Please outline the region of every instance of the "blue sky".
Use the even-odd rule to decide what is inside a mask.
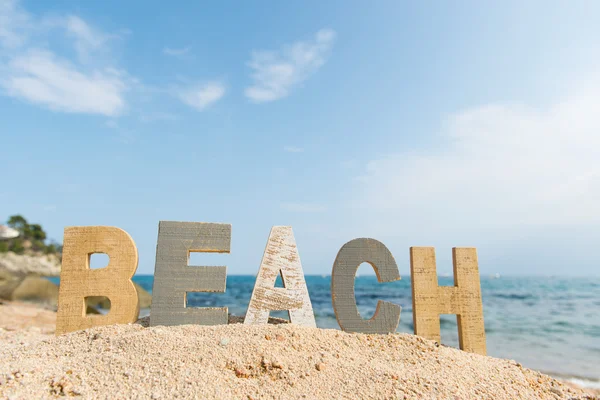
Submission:
[[[409,271],[409,246],[436,246],[439,272],[451,271],[451,247],[477,246],[482,274],[598,275],[600,232],[600,92],[598,64],[600,2],[474,2],[260,2],[121,2],[0,0],[0,153],[4,164],[0,189],[0,220],[17,213],[43,225],[58,242],[66,225],[113,225],[128,231],[139,248],[139,273],[153,273],[158,220],[232,223],[232,254],[194,257],[196,263],[227,264],[229,273],[256,273],[272,225],[293,225],[305,273],[329,274],[339,247],[355,237],[374,237],[391,249],[404,276]]]

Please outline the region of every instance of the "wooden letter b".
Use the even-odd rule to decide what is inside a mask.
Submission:
[[[128,233],[116,227],[90,226],[88,227],[66,227],[64,233],[64,240],[59,292],[56,329],[56,335],[68,332],[104,325],[136,322],[139,312],[139,305],[137,293],[131,279],[137,269],[138,261],[137,248]],[[110,300],[111,308],[107,315],[86,315],[85,297],[104,296]],[[105,268],[93,270],[89,267],[90,256],[95,253],[106,253],[109,257],[109,264]]]

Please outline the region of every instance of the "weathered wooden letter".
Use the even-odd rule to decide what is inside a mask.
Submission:
[[[292,229],[288,226],[274,226],[270,233],[244,322],[246,324],[267,324],[270,310],[287,310],[291,323],[305,326],[316,327],[315,319],[298,252]],[[281,275],[284,288],[274,288],[277,275]]]
[[[150,326],[165,325],[199,324],[205,325],[228,324],[228,307],[216,308],[204,308],[186,307],[187,292],[225,292],[226,286],[226,266],[211,267],[201,266],[188,266],[190,252],[207,252],[230,253],[231,225],[227,224],[185,222],[160,221],[157,246],[152,305],[150,319]]]
[[[91,226],[87,227],[67,227],[64,231],[64,241],[56,326],[56,335],[68,332],[104,325],[136,322],[139,311],[139,305],[137,293],[131,279],[137,269],[138,261],[137,248],[128,233],[116,227]],[[106,296],[112,302],[108,315],[86,315],[85,298],[92,296]],[[109,257],[109,264],[105,268],[93,270],[89,268],[90,256],[95,253],[106,253]]]
[[[457,314],[457,319],[460,348],[465,351],[486,355],[486,345],[477,254],[475,248],[453,248],[454,287],[444,286],[438,286],[436,267],[435,249],[431,247],[411,247],[410,252],[414,330],[415,334],[433,340],[440,342],[440,314]]]
[[[333,308],[338,322],[342,330],[351,332],[374,333],[388,333],[396,331],[400,319],[401,307],[392,303],[379,300],[375,313],[371,319],[365,320],[361,318],[356,303],[354,287],[356,273],[361,263],[368,262],[373,267],[379,282],[389,282],[401,279],[397,265],[391,253],[383,243],[373,239],[361,238],[348,241],[339,251],[333,266],[331,283]]]

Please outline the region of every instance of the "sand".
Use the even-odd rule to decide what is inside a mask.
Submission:
[[[0,398],[33,399],[63,396],[80,396],[84,398],[115,399],[135,398],[146,399],[194,398],[223,399],[555,399],[590,399],[595,398],[580,390],[568,387],[550,377],[523,367],[517,362],[467,353],[407,334],[379,335],[349,334],[342,331],[300,327],[288,324],[272,324],[261,326],[247,326],[240,323],[218,326],[145,327],[147,320],[142,320],[135,324],[106,326],[68,334],[57,337],[48,334],[48,326],[52,324],[52,312],[44,310],[33,311],[21,305],[0,305]],[[30,316],[35,323],[26,328],[19,322],[24,313]]]

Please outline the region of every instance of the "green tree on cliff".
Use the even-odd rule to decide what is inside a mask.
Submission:
[[[26,220],[23,216],[19,215],[14,215],[9,218],[7,225],[14,229],[18,230],[21,234],[23,236],[28,225]]]
[[[18,254],[22,254],[29,250],[36,252],[42,252],[46,254],[56,254],[61,252],[62,248],[63,247],[54,242],[47,245],[45,243],[47,236],[45,232],[40,224],[29,224],[23,216],[19,215],[13,215],[7,220],[7,225],[20,232],[20,237],[0,242],[0,252],[12,251]]]

